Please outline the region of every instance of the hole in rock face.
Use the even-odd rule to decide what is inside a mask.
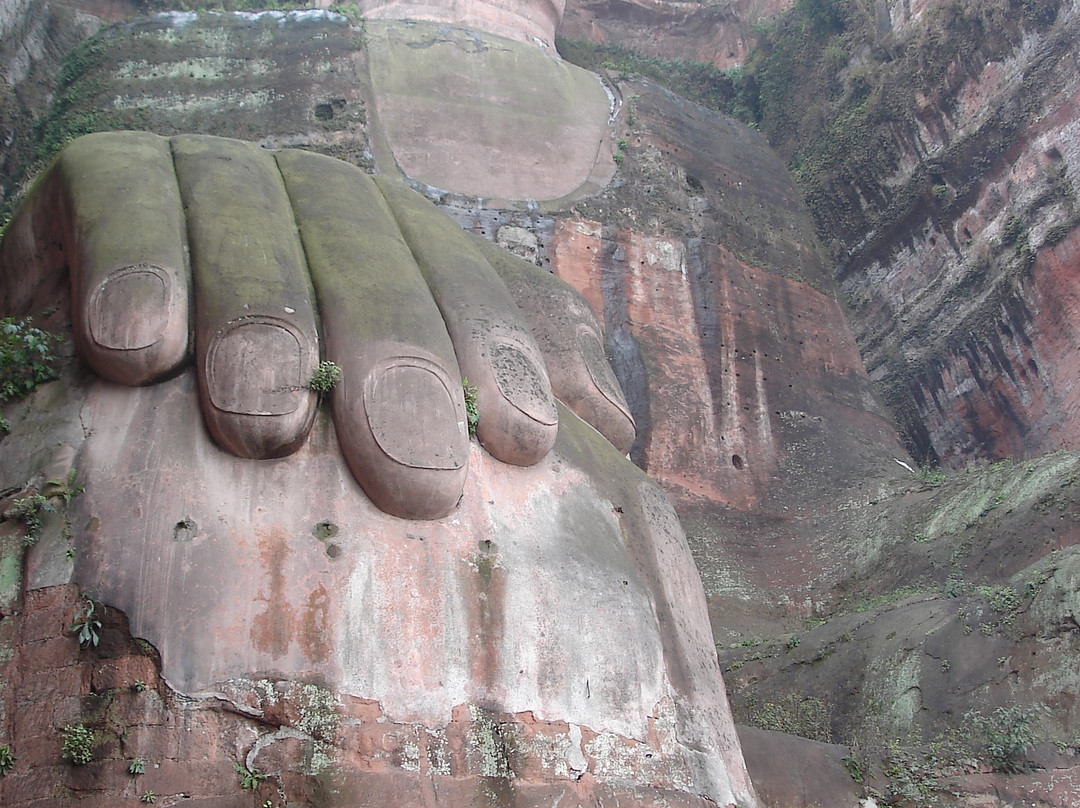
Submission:
[[[342,551],[340,547],[335,544],[329,544],[326,549],[326,554],[332,559],[336,559],[341,555]]]
[[[186,517],[176,523],[174,527],[173,540],[179,542],[189,542],[196,536],[198,531],[197,524],[190,517]]]
[[[733,454],[731,460],[732,464],[736,470],[741,470],[744,468],[744,462],[740,455],[736,454]]]
[[[333,104],[327,103],[319,103],[314,108],[314,114],[316,119],[321,120],[328,120],[333,118],[334,114]]]
[[[325,520],[316,524],[313,528],[312,533],[315,538],[322,541],[332,538],[338,534],[339,529],[337,525],[327,520]]]

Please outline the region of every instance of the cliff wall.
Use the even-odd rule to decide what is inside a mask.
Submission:
[[[1076,342],[1068,314],[1075,291],[1069,236],[1077,227],[1077,10],[1073,2],[881,3],[871,9],[852,2],[804,2],[758,23],[740,71],[716,78],[716,102],[755,123],[787,164],[809,207],[864,363],[917,460],[959,466],[969,459],[1031,456],[1076,444],[1077,427],[1071,365],[1058,346]],[[652,56],[670,56],[680,47],[683,58],[708,59],[708,36],[693,37],[674,27],[669,44],[658,28],[650,41],[621,29],[575,26],[572,8],[564,34],[635,47]]]

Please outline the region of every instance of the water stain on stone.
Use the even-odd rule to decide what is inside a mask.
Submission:
[[[309,594],[301,619],[298,639],[301,649],[307,658],[315,662],[323,662],[328,658],[330,650],[328,639],[329,635],[328,629],[331,600],[329,593],[321,583]]]
[[[256,599],[265,603],[265,609],[253,619],[251,630],[251,645],[258,650],[269,654],[276,659],[285,655],[288,651],[294,620],[294,611],[287,598],[286,562],[290,554],[287,537],[283,531],[274,528],[269,534],[257,537],[260,561],[264,572],[266,582]]]

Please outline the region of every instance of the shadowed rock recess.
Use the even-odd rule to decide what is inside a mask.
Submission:
[[[197,804],[219,806],[631,806],[1073,808],[1080,803],[1080,409],[1078,405],[1077,8],[1071,1],[883,2],[594,3],[536,4],[367,3],[348,8],[258,12],[172,11],[161,1],[20,0],[0,10],[0,213],[0,311],[57,334],[60,378],[4,405],[0,453],[0,805]],[[175,201],[141,181],[105,195],[99,180],[66,181],[65,162],[101,166],[101,146],[76,135],[126,129],[172,164]],[[305,385],[319,359],[340,364],[344,383],[320,397]],[[712,82],[697,98],[753,121],[753,128],[671,92],[691,76]],[[478,438],[467,435],[463,375],[478,389]],[[236,150],[220,172],[195,165],[205,144]],[[264,278],[291,261],[304,282],[281,293]],[[250,426],[285,415],[297,422],[271,440]],[[555,31],[564,54],[591,54],[595,74],[558,58]],[[120,145],[113,156],[125,178],[140,149]],[[510,422],[524,417],[536,430],[526,452]],[[157,208],[179,211],[167,227],[138,218]],[[158,318],[129,317],[153,299]],[[453,481],[432,488],[417,468]]]

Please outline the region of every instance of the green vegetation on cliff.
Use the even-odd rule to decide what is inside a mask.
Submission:
[[[738,67],[723,70],[710,63],[647,56],[631,48],[615,44],[596,43],[588,40],[557,38],[556,43],[560,55],[567,61],[594,72],[611,71],[648,78],[686,99],[732,116],[747,123],[756,124],[760,117],[758,106],[758,94],[754,82]]]
[[[920,128],[942,126],[954,111],[956,91],[965,80],[976,77],[986,63],[1006,58],[1029,30],[1045,31],[1057,18],[1057,0],[944,0],[931,6],[917,25],[894,31],[887,11],[861,0],[798,0],[786,14],[755,26],[756,39],[742,67],[723,70],[704,63],[646,56],[624,46],[560,39],[557,44],[563,58],[592,70],[612,70],[646,76],[688,99],[730,115],[760,129],[771,145],[784,157],[805,194],[822,239],[838,257],[884,223],[908,216],[914,206],[950,207],[972,189],[972,179],[1006,148],[1024,120],[1014,113],[997,115],[977,141],[920,168],[913,180],[894,193],[885,187],[903,152],[920,150]]]

